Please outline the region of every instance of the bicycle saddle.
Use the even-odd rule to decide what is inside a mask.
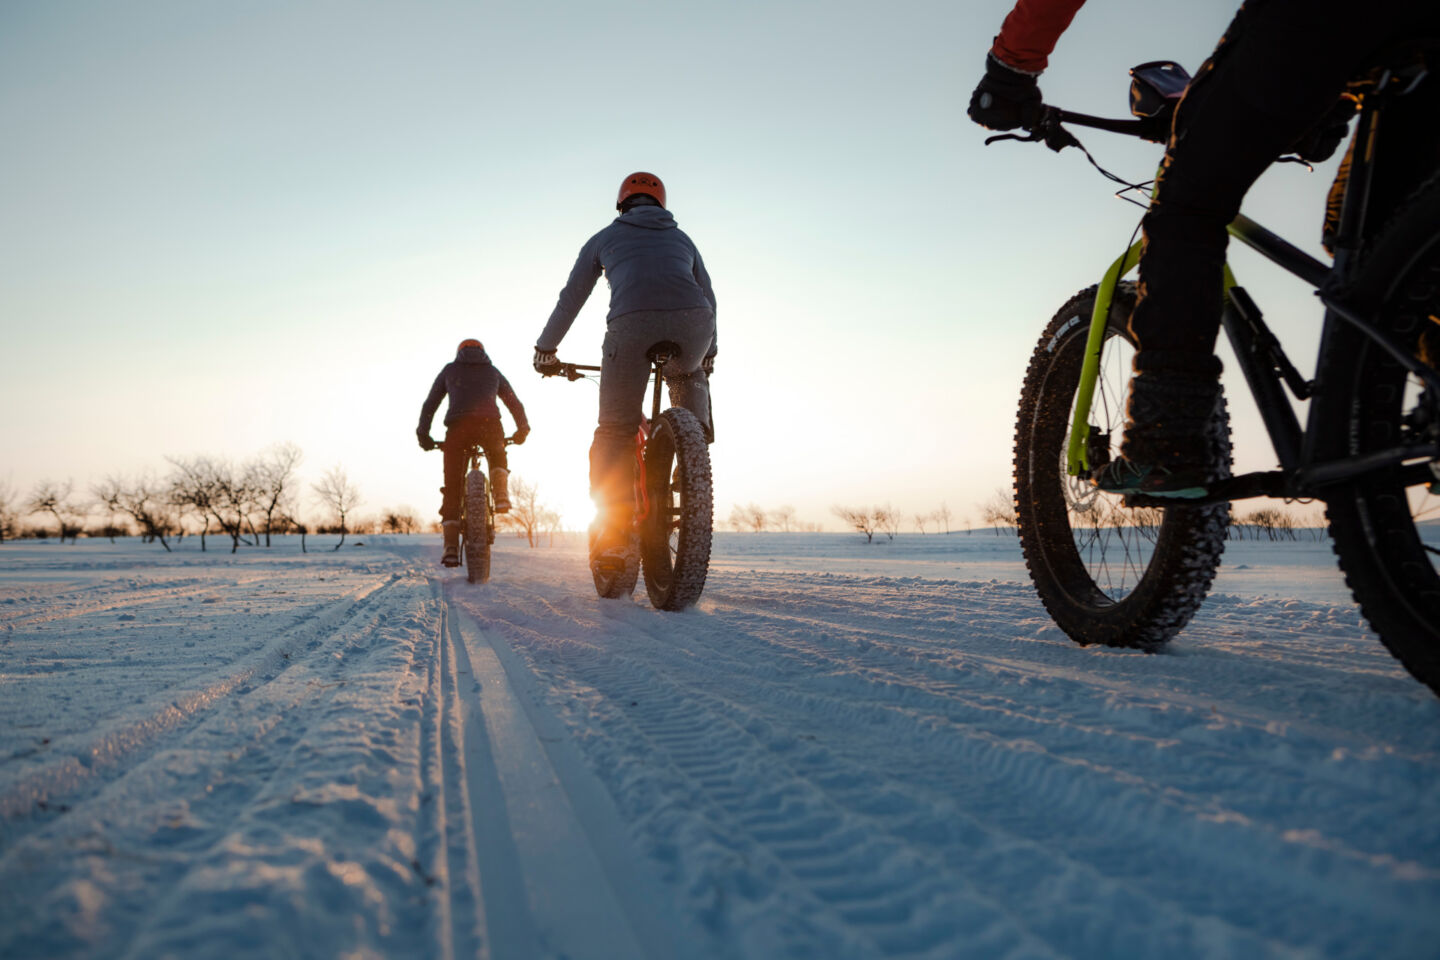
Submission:
[[[661,341],[652,345],[646,352],[646,358],[652,362],[664,364],[680,356],[683,352],[680,346],[672,341]]]

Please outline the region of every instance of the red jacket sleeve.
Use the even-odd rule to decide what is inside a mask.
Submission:
[[[1039,74],[1047,65],[1049,55],[1085,0],[1019,0],[1005,19],[991,49],[991,54],[1006,65],[1024,73]]]

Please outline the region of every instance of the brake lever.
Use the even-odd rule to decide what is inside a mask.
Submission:
[[[1010,133],[994,135],[985,139],[984,145],[988,146],[994,143],[1004,141],[1011,140],[1021,142],[1038,142],[1044,139],[1042,134],[1035,130],[1031,130],[1028,136],[1022,136],[1018,134]]]

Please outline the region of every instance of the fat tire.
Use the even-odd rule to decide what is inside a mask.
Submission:
[[[1440,695],[1440,579],[1432,554],[1425,548],[1404,486],[1393,469],[1323,489],[1333,548],[1352,595],[1384,646],[1414,677]],[[1379,328],[1413,350],[1422,332],[1440,312],[1440,173],[1435,174],[1406,200],[1364,251],[1362,265],[1344,299],[1354,305],[1379,312]],[[1364,453],[1396,444],[1404,427],[1406,370],[1350,325],[1337,323],[1322,351],[1317,370],[1316,415],[1325,426],[1315,454],[1321,460]]]
[[[471,583],[486,583],[490,576],[492,536],[487,493],[487,477],[479,470],[470,470],[466,477],[464,523],[462,528],[463,538],[462,550],[467,571],[467,580]]]
[[[713,535],[713,487],[709,451],[702,425],[690,410],[678,407],[665,410],[655,423],[645,451],[645,481],[651,510],[641,526],[641,556],[648,596],[654,608],[670,611],[683,610],[698,601],[706,582]],[[675,548],[671,548],[671,533],[675,533]]]
[[[1162,507],[1162,518],[1154,529],[1153,551],[1132,589],[1118,598],[1106,594],[1077,546],[1066,489],[1065,446],[1097,289],[1093,286],[1072,297],[1049,322],[1031,357],[1020,399],[1014,445],[1014,500],[1019,537],[1027,568],[1042,603],[1057,625],[1075,642],[1157,651],[1189,622],[1205,598],[1221,559],[1230,518],[1229,504]],[[1131,339],[1125,324],[1135,300],[1135,285],[1123,282],[1115,291],[1106,336]],[[1228,417],[1222,398],[1211,426],[1214,459],[1228,476],[1230,449]]]

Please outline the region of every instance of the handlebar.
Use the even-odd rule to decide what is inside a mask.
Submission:
[[[431,450],[445,450],[446,440],[436,440]],[[514,435],[503,438],[505,446],[515,445],[516,441]],[[469,444],[466,446],[478,446],[478,444]]]
[[[554,365],[554,369],[549,372],[541,371],[541,377],[562,376],[571,382],[584,378],[584,372],[599,372],[603,368],[593,365],[587,365],[558,361]]]
[[[1071,124],[1139,138],[1163,144],[1168,138],[1171,117],[1168,112],[1159,116],[1134,119],[1118,119],[1104,118],[1073,112],[1046,105],[1038,121],[1027,128],[1028,136],[1012,133],[1000,134],[986,138],[985,145],[1001,141],[1042,142],[1056,152],[1070,146],[1080,146],[1078,140],[1061,124]]]

